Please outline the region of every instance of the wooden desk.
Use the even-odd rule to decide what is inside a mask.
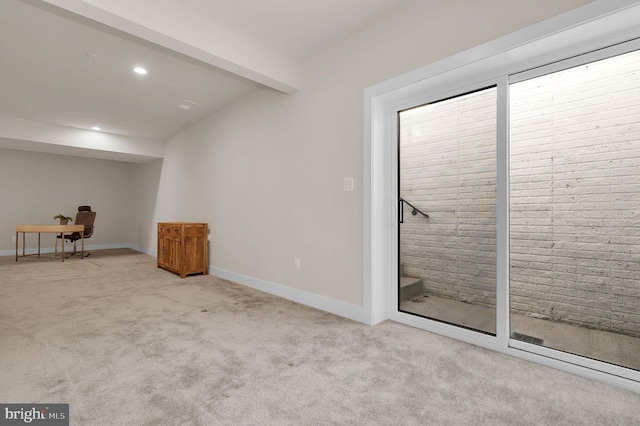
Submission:
[[[25,257],[25,233],[38,233],[38,258],[40,258],[40,233],[48,233],[63,234],[71,232],[79,232],[82,238],[82,259],[84,256],[84,225],[16,225],[16,262],[18,261],[19,239],[19,233],[23,233],[22,244],[22,257]],[[64,238],[62,238],[62,261],[63,263],[65,258],[64,253]]]

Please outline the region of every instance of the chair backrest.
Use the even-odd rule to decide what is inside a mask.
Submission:
[[[91,211],[89,206],[87,212],[86,207],[88,206],[81,206],[78,210],[80,211],[76,214],[75,225],[85,225],[84,234],[84,238],[89,238],[93,234],[95,217],[96,216],[96,212]]]

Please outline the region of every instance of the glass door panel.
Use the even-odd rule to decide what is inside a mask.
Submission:
[[[640,52],[632,52],[512,84],[510,90],[510,304],[511,338],[635,369],[640,368]]]
[[[398,306],[400,311],[494,335],[496,331],[496,127],[497,94],[495,86],[399,112],[399,196],[400,200]]]

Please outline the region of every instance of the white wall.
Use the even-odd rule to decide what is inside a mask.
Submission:
[[[150,225],[155,224],[154,219],[159,183],[163,163],[163,159],[140,164],[129,164],[129,186],[132,196],[130,208],[133,213],[131,220],[131,233],[128,242],[136,249],[147,253],[154,256],[157,254],[157,231],[155,227]]]
[[[131,163],[12,150],[0,149],[0,200],[2,200],[0,211],[0,251],[6,255],[13,254],[15,250],[15,243],[11,240],[15,235],[15,224],[55,224],[54,216],[60,213],[75,218],[78,205],[90,205],[97,212],[94,235],[86,243],[90,246],[105,246],[126,244],[131,242],[131,219],[134,214],[130,209],[132,196],[129,183]],[[53,248],[56,238],[52,235],[42,235],[42,249]],[[27,248],[37,248],[37,239],[33,236],[33,240],[27,240]]]
[[[585,0],[552,0],[517,2],[510,0],[468,0],[453,2],[417,1],[390,17],[344,41],[306,63],[303,69],[303,87],[299,92],[288,95],[260,89],[169,140],[166,145],[155,215],[147,234],[152,235],[157,220],[187,220],[208,222],[211,229],[210,263],[213,267],[355,305],[363,305],[363,202],[362,185],[363,163],[363,92],[366,87],[477,45],[583,4]],[[356,177],[354,193],[342,191],[343,177]],[[295,271],[294,258],[302,259],[302,270]],[[156,250],[154,242],[145,242],[146,250]]]

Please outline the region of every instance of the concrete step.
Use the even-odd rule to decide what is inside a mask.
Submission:
[[[423,290],[423,283],[422,279],[410,277],[402,276],[400,278],[400,301],[403,301],[412,298],[421,294]]]

